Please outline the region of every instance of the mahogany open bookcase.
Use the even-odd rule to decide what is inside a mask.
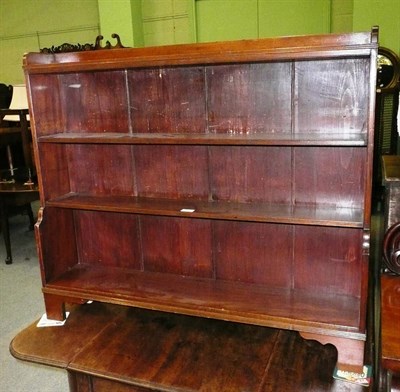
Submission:
[[[337,345],[339,365],[362,365],[366,331],[374,109],[377,45],[377,30],[365,33],[295,37],[129,49],[118,49],[52,54],[27,53],[24,63],[41,197],[41,205],[36,231],[46,310],[49,318],[64,319],[64,304],[92,300],[299,331],[303,337]]]

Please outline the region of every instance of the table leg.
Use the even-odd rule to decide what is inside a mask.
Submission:
[[[7,210],[6,210],[4,201],[2,197],[0,197],[0,209],[1,227],[3,232],[3,236],[6,249],[6,256],[5,263],[8,264],[12,264],[11,243],[10,239],[9,226]]]

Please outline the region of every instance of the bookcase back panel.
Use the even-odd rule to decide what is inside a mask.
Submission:
[[[134,69],[128,71],[130,106],[130,113],[133,125],[133,132],[146,132],[151,133],[155,132],[172,133],[204,133],[206,128],[205,117],[206,109],[204,67],[198,67],[165,67],[157,68],[147,69]]]
[[[127,100],[125,71],[104,71],[91,73],[68,73],[60,75],[31,75],[33,111],[35,118],[36,133],[41,136],[62,132],[104,132],[108,131],[125,133],[129,132],[129,121]]]
[[[126,77],[124,71],[104,71],[92,73],[78,73],[64,74],[60,76],[61,105],[65,116],[65,131],[85,133],[86,132],[103,132],[108,131],[125,133],[129,132],[129,121],[127,108]]]
[[[294,92],[295,114],[295,132],[307,132],[311,130],[320,130],[321,132],[358,133],[367,131],[367,119],[369,96],[368,88],[369,72],[369,58],[360,58],[356,59],[343,59],[295,62],[295,85]]]
[[[134,146],[135,165],[135,169],[137,181],[137,192],[138,196],[169,198],[184,198],[207,199],[209,194],[208,165],[208,152],[206,146]]]
[[[250,133],[262,131],[267,131],[273,133],[290,133],[291,129],[291,62],[278,63],[242,64],[211,66],[206,68],[207,81],[208,125],[209,132],[226,133]]]
[[[290,149],[284,149],[277,147],[210,147],[210,177],[212,200],[229,200],[237,202],[252,202],[287,203],[291,202],[291,192],[292,183],[290,174],[291,170],[291,153]]]
[[[133,168],[133,160],[130,146],[115,146],[111,149],[104,145],[66,145],[69,166],[70,188],[72,192],[89,192],[92,194],[103,194],[134,195],[134,178],[132,173],[125,171],[126,167]]]
[[[248,283],[265,284],[271,287],[290,288],[292,283],[293,228],[288,225],[282,225],[258,223],[215,221],[213,234],[215,255],[216,273],[217,279],[246,282]]]
[[[345,294],[360,297],[362,286],[362,282],[360,278],[360,271],[362,267],[363,260],[362,255],[362,230],[356,229],[298,226],[295,229],[295,236],[294,251],[296,255],[296,259],[294,265],[295,287],[313,292],[317,291],[327,293]]]
[[[365,148],[352,148],[348,147],[336,148],[326,147],[322,148],[310,147],[304,147],[300,148],[294,148],[294,193],[295,203],[316,204],[323,204],[334,205],[338,207],[342,207],[363,208],[364,202],[364,195],[366,183],[366,156],[367,152]]]
[[[107,266],[136,269],[141,269],[141,256],[139,236],[139,228],[138,217],[130,214],[87,211],[75,211],[74,214],[77,240],[79,260],[80,263],[91,264],[99,264],[103,266]]]
[[[209,278],[214,278],[214,273],[212,251],[212,222],[209,220],[193,220],[189,218],[178,218],[147,216],[141,216],[141,234],[144,268],[146,271],[170,273],[181,275]]]

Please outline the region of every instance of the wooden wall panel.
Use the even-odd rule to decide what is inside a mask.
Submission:
[[[292,256],[293,252],[292,227],[288,225],[282,225],[258,223],[214,221],[214,247],[217,279],[238,281],[250,283],[265,284],[271,287],[290,288],[292,280]]]
[[[131,70],[128,73],[131,115],[133,124],[133,132],[146,132],[151,133],[155,132],[172,133],[204,133],[206,128],[205,121],[205,96],[204,67],[172,68],[139,69]]]
[[[64,145],[50,144],[39,144],[39,156],[40,170],[39,174],[41,179],[42,194],[45,200],[46,200],[60,196],[70,192],[70,184],[66,148]]]
[[[210,132],[233,133],[250,133],[266,131],[273,133],[291,132],[291,63],[286,63],[244,64],[211,66],[207,68],[208,119]]]
[[[61,102],[65,113],[66,123],[65,127],[68,131],[84,133],[87,132],[116,132],[127,133],[129,130],[129,120],[127,106],[126,82],[125,71],[120,70],[116,71],[107,71],[91,73],[71,73],[60,75],[60,82]]]
[[[65,124],[66,120],[60,95],[60,88],[58,76],[53,74],[47,75],[38,75],[29,75],[29,82],[31,85],[32,105],[31,121],[38,136],[46,135],[61,132],[65,129]]]
[[[307,290],[311,293],[319,292],[337,294],[339,295],[344,294],[360,297],[362,280],[360,275],[362,259],[362,229],[297,226],[295,229],[295,247],[296,261],[294,265],[295,288]]]
[[[294,193],[295,203],[302,204],[328,204],[340,207],[363,208],[366,177],[366,149],[345,147],[341,148],[326,147],[322,148],[312,147],[300,147],[294,149],[294,182],[295,186]]]
[[[209,220],[197,219],[161,217],[141,216],[141,237],[142,241],[144,269],[150,271],[169,273],[201,277],[213,277],[212,254],[212,240],[211,223]]]
[[[291,153],[289,148],[284,149],[277,147],[210,147],[210,180],[211,184],[212,198],[216,200],[227,200],[239,202],[260,202],[283,203],[290,203],[291,199],[291,180],[290,176],[291,166]]]
[[[135,161],[137,180],[138,196],[170,198],[184,198],[207,199],[209,191],[207,161],[208,163],[207,147],[202,146],[135,146]]]
[[[74,214],[78,245],[79,263],[135,269],[141,269],[141,258],[138,225],[138,220],[137,216],[129,214],[91,211],[75,211]]]
[[[91,194],[126,195],[134,195],[134,177],[130,170],[126,170],[126,168],[133,168],[131,147],[124,145],[115,146],[111,149],[106,145],[94,145],[77,144],[68,146],[68,157],[69,173],[72,192],[90,192]]]
[[[319,131],[324,132],[354,133],[367,132],[367,116],[369,97],[367,80],[369,76],[369,58],[364,59],[341,59],[317,61],[309,61],[295,62],[295,93],[294,97],[295,109],[295,132]]]

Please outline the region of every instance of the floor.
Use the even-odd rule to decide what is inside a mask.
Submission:
[[[41,291],[40,273],[33,232],[28,230],[28,216],[17,215],[10,219],[10,228],[12,239],[13,264],[7,266],[4,262],[6,254],[1,232],[0,245],[0,370],[0,391],[5,392],[68,392],[67,376],[65,370],[46,367],[16,360],[9,352],[9,345],[14,336],[44,313],[44,309]],[[35,212],[38,206],[34,203]]]

